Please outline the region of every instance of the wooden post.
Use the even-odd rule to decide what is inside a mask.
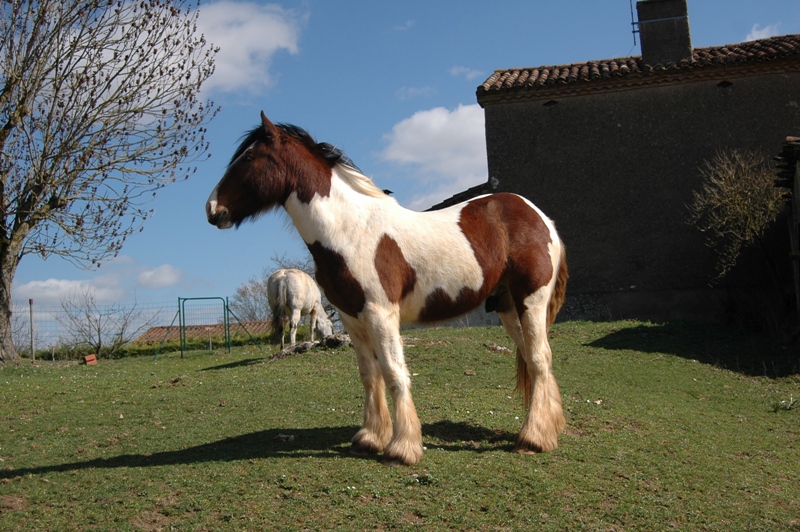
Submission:
[[[32,362],[35,362],[35,355],[34,332],[34,321],[33,302],[33,298],[29,299],[30,331],[30,339],[31,345],[30,349]]]

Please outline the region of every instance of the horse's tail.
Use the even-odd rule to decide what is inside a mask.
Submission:
[[[287,284],[284,282],[279,282],[277,288],[276,300],[272,309],[272,323],[273,337],[276,339],[282,338],[284,333],[283,326],[285,313],[285,309],[287,302]]]
[[[561,308],[565,299],[567,281],[569,276],[566,258],[566,249],[562,242],[560,247],[561,252],[558,269],[556,276],[556,282],[549,301],[547,319],[548,327],[554,322],[557,314]]]
[[[555,274],[556,278],[555,284],[548,303],[547,316],[547,320],[548,328],[555,320],[557,314],[564,302],[568,277],[568,271],[566,259],[566,251],[562,242],[558,267]],[[527,370],[527,365],[519,348],[516,349],[516,373],[517,379],[516,390],[522,393],[526,405],[530,405],[532,398],[532,385],[530,377]]]

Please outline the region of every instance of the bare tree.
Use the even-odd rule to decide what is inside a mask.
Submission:
[[[694,192],[694,199],[689,208],[689,221],[707,234],[707,244],[718,252],[717,279],[721,279],[735,264],[742,251],[753,244],[759,243],[769,224],[775,221],[786,205],[785,192],[775,187],[775,173],[768,158],[747,150],[721,150],[710,160],[705,162],[701,170],[703,181],[702,189]]]
[[[198,5],[184,0],[29,0],[0,1],[0,232],[0,361],[19,361],[10,333],[11,287],[19,261],[25,254],[57,255],[87,269],[118,253],[128,235],[140,230],[151,212],[146,206],[158,189],[176,180],[188,178],[196,169],[192,165],[207,155],[206,125],[217,112],[212,103],[197,100],[201,85],[213,73],[215,50],[197,31]]]
[[[253,277],[243,284],[238,287],[230,302],[230,306],[237,318],[244,321],[266,321],[270,319],[271,313],[269,306],[267,292],[267,280],[271,272],[265,268],[260,277]]]
[[[287,257],[286,253],[279,255],[276,253],[271,258],[271,260],[274,265],[275,270],[280,269],[296,269],[300,270],[314,278],[315,272],[315,266],[310,254],[306,255],[302,258],[295,258]],[[270,276],[264,271],[266,277]]]
[[[99,357],[104,356],[111,357],[123,346],[133,340],[141,333],[152,326],[160,318],[158,313],[148,316],[134,304],[128,308],[119,305],[101,306],[97,305],[92,290],[88,288],[83,291],[61,299],[61,304],[64,314],[56,318],[68,333],[68,337],[64,339],[74,346],[86,346]]]

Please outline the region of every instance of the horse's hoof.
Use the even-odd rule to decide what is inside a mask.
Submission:
[[[408,466],[414,464],[408,464],[396,458],[389,457],[383,456],[378,460],[384,465],[393,467],[396,466]]]
[[[402,447],[398,450],[396,446],[394,449],[390,446],[384,452],[381,461],[386,464],[411,466],[417,464],[422,459],[423,453],[421,446],[418,449],[413,447],[403,448]]]
[[[551,451],[556,448],[557,444],[545,446],[533,442],[517,440],[516,444],[513,451],[520,454],[526,454],[530,455],[534,454],[538,454]]]
[[[380,458],[380,462],[385,465],[390,466],[411,466],[417,464],[422,458],[406,457],[406,458],[395,456],[387,455],[385,454]]]
[[[358,456],[366,456],[373,455],[379,453],[382,449],[378,449],[373,446],[353,443],[350,448],[350,454]]]
[[[534,455],[539,454],[542,452],[540,448],[520,447],[519,445],[514,447],[513,452],[520,454],[529,455]]]

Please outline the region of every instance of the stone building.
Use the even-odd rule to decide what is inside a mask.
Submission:
[[[715,318],[724,304],[725,284],[711,286],[717,256],[705,243],[705,235],[687,222],[688,206],[701,183],[700,167],[720,149],[750,149],[771,157],[779,152],[787,136],[800,136],[800,35],[789,35],[723,46],[692,48],[686,0],[650,0],[637,2],[642,56],[595,60],[575,64],[496,70],[477,90],[477,102],[484,108],[489,180],[432,208],[442,207],[488,191],[513,191],[529,198],[555,221],[567,247],[570,276],[568,295],[573,317],[669,319],[680,317]],[[757,269],[727,279],[757,289],[766,279]],[[774,251],[788,264],[788,237],[781,236]]]

